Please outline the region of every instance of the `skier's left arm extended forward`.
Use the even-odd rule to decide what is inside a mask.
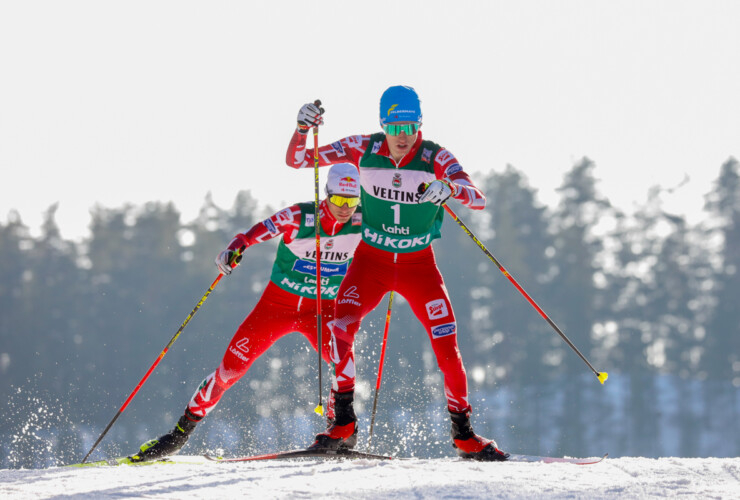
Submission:
[[[248,247],[282,235],[286,243],[292,241],[300,228],[301,218],[301,211],[297,204],[277,212],[263,221],[256,224],[244,233],[237,234],[227,247],[216,257],[216,265],[223,274],[230,275],[232,268],[231,262],[237,250],[240,254],[236,261],[237,266],[241,259],[241,255]]]

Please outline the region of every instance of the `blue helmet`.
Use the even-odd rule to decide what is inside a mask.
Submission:
[[[391,123],[400,122],[422,122],[422,115],[420,105],[420,100],[416,92],[411,86],[390,86],[382,95],[380,101],[380,122],[381,126]]]

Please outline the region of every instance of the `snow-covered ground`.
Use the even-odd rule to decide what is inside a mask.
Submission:
[[[626,457],[609,459],[595,465],[504,463],[481,463],[452,459],[377,461],[278,461],[242,463],[216,463],[105,467],[80,469],[60,467],[34,470],[0,470],[0,498],[165,498],[169,499],[228,498],[350,498],[355,499],[372,498],[395,499],[422,498],[573,498],[594,499],[670,497],[699,498],[740,498],[740,458],[669,458],[651,459]]]

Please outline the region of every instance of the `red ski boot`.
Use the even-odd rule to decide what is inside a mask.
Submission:
[[[353,391],[345,393],[339,393],[332,391],[331,398],[333,401],[333,416],[331,413],[332,404],[331,399],[328,405],[330,409],[327,415],[327,428],[325,432],[317,435],[314,443],[308,449],[351,449],[356,445],[357,439],[357,428],[356,423],[357,419],[353,407]]]
[[[475,434],[470,423],[471,410],[458,413],[450,410],[451,419],[452,421],[451,434],[453,441],[453,447],[457,449],[458,456],[465,459],[472,459],[482,461],[505,461],[509,456],[509,454],[498,449],[496,442],[493,440],[489,440]]]

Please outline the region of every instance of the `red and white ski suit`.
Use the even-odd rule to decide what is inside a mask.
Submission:
[[[338,291],[335,322],[332,327],[332,360],[335,364],[334,389],[340,392],[353,391],[355,383],[354,339],[363,318],[377,306],[385,293],[394,290],[404,297],[427,332],[440,369],[444,377],[444,387],[449,409],[458,412],[469,410],[467,378],[458,347],[455,316],[442,276],[437,266],[431,245],[422,250],[408,253],[394,253],[374,247],[363,242],[358,245],[353,261]],[[469,208],[479,210],[485,208],[485,197],[463,170],[450,152],[442,148],[433,161],[436,179],[447,179],[456,184],[454,198]],[[344,138],[334,143],[319,148],[319,165],[324,166],[342,162],[352,163],[360,168],[360,162],[370,144],[370,135],[358,135]],[[286,156],[286,163],[292,168],[306,168],[314,165],[313,151],[305,148],[306,136],[296,131],[291,139]],[[416,143],[396,167],[402,169],[416,154],[423,139],[419,131]],[[384,140],[377,153],[392,159],[387,144]],[[361,179],[363,189],[367,189],[365,180]]]
[[[246,373],[252,364],[280,338],[292,332],[300,332],[309,342],[313,348],[317,348],[317,336],[316,301],[287,291],[270,281],[258,302],[237,330],[227,348],[219,367],[204,380],[194,394],[187,408],[195,416],[204,417],[214,408],[226,391]],[[228,248],[249,247],[282,234],[285,243],[289,243],[295,238],[301,225],[301,211],[298,206],[294,205],[275,214],[266,220],[257,224],[244,234],[237,235]],[[322,301],[322,358],[330,364],[329,347],[331,333],[328,324],[334,318],[335,300]],[[320,219],[323,231],[329,235],[334,235],[342,229],[343,225],[335,219],[323,200],[320,207]]]

